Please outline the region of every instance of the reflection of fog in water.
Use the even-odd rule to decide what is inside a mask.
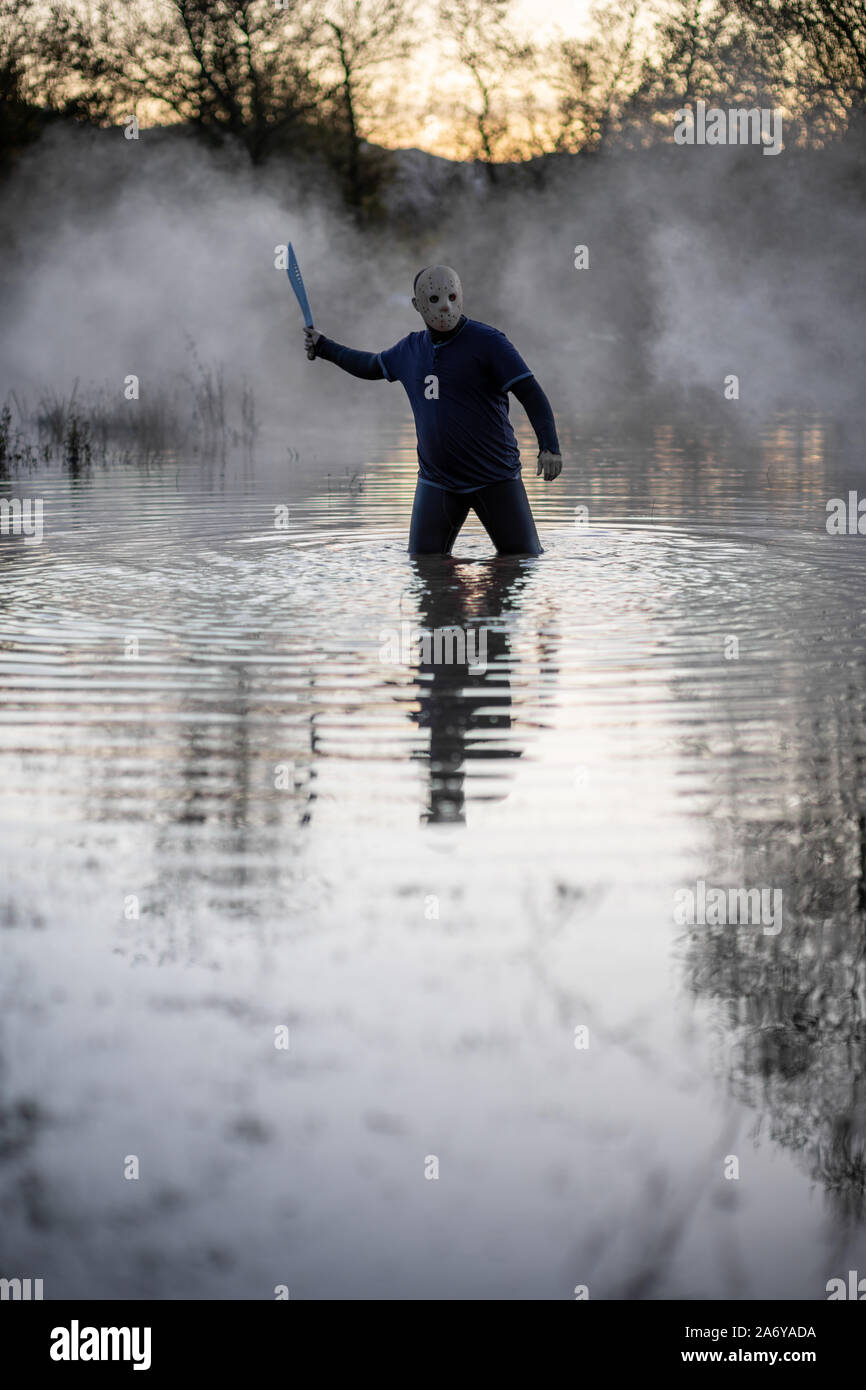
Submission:
[[[683,949],[687,977],[696,995],[714,999],[723,1031],[725,1065],[734,1094],[759,1113],[755,1136],[790,1147],[842,1216],[863,1219],[866,1184],[866,817],[863,813],[864,654],[856,595],[839,593],[831,609],[817,610],[824,622],[811,629],[801,620],[793,637],[797,652],[777,664],[778,703],[789,715],[774,735],[776,767],[755,751],[732,758],[713,812],[718,828],[711,866],[717,882],[778,885],[784,892],[784,928],[775,938],[749,927],[695,928]],[[768,779],[784,767],[787,793],[774,815],[758,816],[753,781]]]
[[[379,439],[360,486],[329,484],[305,464],[290,496],[290,530],[275,534],[272,509],[287,500],[281,459],[45,473],[26,487],[46,500],[43,546],[0,540],[0,816],[4,838],[0,1196],[8,1258],[46,1280],[46,1296],[266,1297],[283,1281],[300,1297],[566,1297],[582,1282],[598,1297],[822,1297],[826,1278],[862,1266],[864,1127],[864,642],[861,540],[826,536],[824,500],[846,492],[861,445],[850,425],[784,416],[754,439],[691,420],[641,420],[637,414],[613,427],[562,421],[572,464],[553,489],[527,479],[546,553],[537,560],[496,560],[476,524],[460,535],[454,561],[409,561],[405,548],[415,469],[405,435]],[[676,927],[672,894],[696,881],[784,890],[783,932]],[[381,659],[382,632],[410,628],[486,631],[486,663]],[[119,1158],[142,1155],[142,1182],[119,1185]],[[440,1156],[442,1182],[425,1183],[422,1158]],[[290,1054],[274,1053],[275,1025],[291,1028]],[[741,1158],[740,1182],[721,1178],[728,1153]],[[589,1029],[590,1048],[574,1050],[575,1026]],[[132,633],[141,658],[122,658]]]

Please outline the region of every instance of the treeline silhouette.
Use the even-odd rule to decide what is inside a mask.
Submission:
[[[381,211],[381,193],[393,171],[387,147],[426,143],[416,134],[434,125],[450,153],[479,164],[493,182],[502,164],[599,149],[608,143],[643,144],[671,138],[673,112],[701,97],[715,104],[782,108],[786,117],[786,143],[822,145],[862,120],[866,90],[866,18],[861,0],[670,0],[657,8],[640,0],[596,5],[587,36],[543,41],[517,27],[509,0],[442,0],[423,16],[410,0],[162,0],[133,6],[101,0],[87,6],[68,0],[0,0],[0,169],[8,166],[49,124],[61,121],[108,127],[129,123],[187,126],[208,142],[235,142],[257,166],[277,154],[313,159],[330,167],[347,205],[363,218]]]

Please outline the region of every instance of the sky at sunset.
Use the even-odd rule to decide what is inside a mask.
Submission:
[[[513,11],[516,20],[528,29],[536,28],[536,37],[543,38],[550,37],[555,26],[567,34],[584,34],[587,28],[591,0],[515,0]]]
[[[378,70],[373,80],[374,91],[385,100],[375,102],[378,110],[366,119],[366,135],[372,142],[394,148],[418,147],[444,157],[465,157],[466,153],[454,144],[454,103],[472,95],[471,81],[437,42],[436,0],[419,12],[417,42],[407,69],[387,67]],[[590,16],[592,0],[512,0],[509,17],[515,34],[543,46],[562,36],[586,36],[591,29]],[[144,98],[137,103],[136,113],[143,126],[172,121],[171,113]],[[543,75],[535,87],[536,97],[542,108],[550,101]],[[83,10],[87,7],[83,0],[74,0]],[[148,0],[158,6],[161,0]]]
[[[392,72],[383,74],[386,84],[390,79],[398,97],[392,109],[398,112],[397,121],[374,122],[369,133],[374,142],[395,148],[416,146],[444,157],[461,157],[454,143],[452,98],[468,91],[466,74],[455,66],[449,67],[434,37],[436,30],[435,7],[426,16],[424,38],[412,60],[412,71],[418,81],[410,81],[409,91],[403,92],[403,80]],[[586,37],[591,29],[591,0],[513,0],[510,8],[511,24],[516,34],[542,46],[564,36]],[[541,105],[545,104],[547,94],[543,89],[538,94]]]

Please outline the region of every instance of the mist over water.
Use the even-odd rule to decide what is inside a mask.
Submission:
[[[230,391],[250,383],[265,428],[320,438],[323,411],[332,447],[349,449],[356,428],[406,418],[401,394],[308,364],[301,350],[300,318],[283,272],[274,268],[274,247],[291,239],[297,248],[318,328],[340,341],[378,351],[421,324],[410,304],[412,278],[420,265],[439,260],[456,265],[464,281],[467,311],[510,335],[549,392],[557,415],[600,421],[610,411],[684,409],[695,421],[716,418],[749,431],[780,407],[814,407],[859,417],[863,369],[862,180],[855,175],[863,148],[856,136],[827,151],[788,150],[766,159],[759,148],[662,147],[506,168],[492,187],[465,166],[399,154],[391,221],[363,233],[349,218],[316,167],[276,162],[257,172],[229,151],[208,151],[181,134],[157,131],[128,142],[121,133],[56,130],[22,158],[4,199],[0,380],[29,397],[50,387],[65,394],[76,379],[122,390],[123,375],[136,373],[145,392],[177,385],[190,370],[189,338],[204,364],[222,363]],[[740,400],[724,400],[725,377],[739,377]],[[588,246],[589,269],[574,270],[574,246]]]
[[[3,480],[3,494],[45,499],[44,543],[0,535],[0,936],[0,1202],[3,1270],[44,1278],[46,1297],[266,1298],[285,1283],[294,1298],[568,1298],[584,1283],[594,1298],[824,1298],[827,1279],[865,1268],[866,824],[862,815],[866,673],[862,537],[828,535],[825,506],[862,478],[862,200],[853,145],[820,154],[676,148],[561,161],[542,183],[514,169],[485,192],[474,175],[438,166],[394,195],[393,226],[359,232],[324,184],[276,162],[262,174],[180,137],[54,133],[22,158],[4,199],[0,381],[26,399],[140,377],[141,392],[185,390],[196,363],[223,363],[232,411],[251,384],[263,429],[254,447],[177,448],[143,462],[99,458],[79,469],[41,458]],[[404,392],[304,358],[299,312],[273,250],[292,238],[319,328],[351,346],[382,349],[421,323],[408,304],[414,270],[440,258],[461,271],[469,314],[502,328],[538,374],[556,413],[566,466],[553,486],[534,478],[535,441],[515,403],[526,481],[545,552],[538,560],[497,560],[476,522],[460,534],[455,561],[410,562],[405,546],[417,463]],[[782,930],[675,921],[674,894],[702,882],[782,891]],[[382,656],[383,639],[403,625],[485,631],[485,668]],[[740,400],[723,399],[725,374],[740,376]],[[589,245],[590,270],[573,269],[576,244]],[[127,1155],[140,1158],[140,1180],[123,1179]]]

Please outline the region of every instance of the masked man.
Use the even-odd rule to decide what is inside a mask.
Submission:
[[[413,554],[448,554],[471,508],[479,518],[499,554],[539,555],[542,551],[522,479],[519,451],[509,418],[508,391],[524,405],[539,444],[537,475],[550,482],[560,474],[562,465],[554,419],[548,399],[518,351],[500,331],[463,315],[463,290],[457,273],[448,267],[436,266],[421,270],[415,278],[413,303],[427,329],[410,334],[382,353],[356,351],[330,340],[314,329],[304,329],[307,357],[327,359],[358,378],[401,382],[412,405],[417,430],[419,473],[410,528],[409,551]]]

